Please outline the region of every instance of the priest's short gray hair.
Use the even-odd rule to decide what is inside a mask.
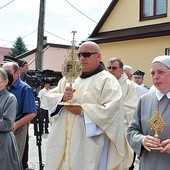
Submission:
[[[128,72],[132,74],[133,74],[133,70],[131,66],[127,65],[124,65],[123,67],[124,71]]]

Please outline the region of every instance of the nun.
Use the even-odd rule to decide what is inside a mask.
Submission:
[[[131,123],[127,131],[127,137],[130,145],[134,151],[139,157],[140,161],[139,170],[165,170],[170,169],[170,110],[170,56],[166,55],[162,55],[164,56],[159,56],[154,59],[151,64],[151,74],[153,85],[155,86],[155,90],[154,90],[149,93],[144,94],[140,99],[138,105],[136,109]]]
[[[15,121],[17,109],[17,100],[13,94],[7,91],[6,87],[8,83],[8,79],[7,72],[2,68],[0,68],[0,170],[23,170],[22,165],[19,154],[18,148],[17,146],[15,137],[12,131],[13,125]]]

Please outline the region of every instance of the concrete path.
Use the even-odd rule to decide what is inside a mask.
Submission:
[[[35,170],[40,170],[39,161],[38,147],[36,143],[36,136],[34,136],[34,125],[31,123],[29,127],[29,168]],[[46,147],[46,146],[48,135],[49,134],[43,134],[42,137],[41,145],[42,159],[42,163],[45,164]]]

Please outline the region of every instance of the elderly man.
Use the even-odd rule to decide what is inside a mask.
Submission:
[[[116,77],[121,87],[122,93],[122,97],[123,101],[124,109],[122,113],[124,114],[124,118],[125,132],[126,133],[127,128],[131,121],[133,116],[133,113],[137,105],[138,100],[140,95],[139,94],[135,83],[128,79],[128,78],[125,72],[124,71],[123,64],[122,60],[116,57],[112,58],[111,58],[108,63],[108,68],[107,66],[108,71]],[[130,170],[133,169],[133,165],[132,163],[132,167],[129,168]],[[135,156],[134,154],[134,158],[135,160]],[[131,152],[133,152],[132,149]]]
[[[129,81],[130,79],[132,82],[132,85],[133,83],[136,88],[138,92],[139,97],[146,93],[143,89],[143,87],[132,81],[132,76],[133,78],[133,71],[132,67],[128,65],[124,65],[123,67],[124,71],[128,77]]]
[[[124,73],[123,64],[122,60],[116,57],[112,58],[108,61],[108,66],[107,68],[109,72],[115,76],[119,83],[121,87],[122,92],[122,96],[124,107],[124,111],[125,117],[124,122],[127,127],[130,123],[132,119],[133,115],[133,113],[137,105],[137,104],[139,97],[136,87],[133,82],[129,80],[126,74]]]
[[[128,139],[131,146],[137,154],[141,157],[140,162],[139,170],[165,170],[169,169],[170,165],[170,119],[169,115],[170,111],[170,56],[158,56],[152,61],[151,68],[151,74],[153,83],[156,89],[142,96],[137,107],[131,124],[127,132]]]
[[[123,165],[129,166],[132,160],[129,157],[125,139],[123,121],[123,115],[121,111],[122,107],[122,103],[121,99],[122,93],[118,82],[111,74],[106,71],[102,62],[101,61],[101,55],[99,47],[95,42],[84,42],[79,48],[78,52],[82,73],[74,82],[71,87],[67,87],[67,81],[65,77],[62,78],[56,88],[51,90],[49,94],[49,102],[50,110],[54,118],[51,129],[47,145],[46,170],[50,170],[63,169],[67,170],[71,169],[76,170],[119,170],[122,162],[123,161],[127,163]],[[73,98],[73,92],[76,99],[76,103],[81,104],[76,106],[66,106],[62,107],[57,105],[60,101],[64,102]]]

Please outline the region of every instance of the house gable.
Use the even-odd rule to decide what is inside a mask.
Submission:
[[[137,27],[125,29],[117,30],[113,31],[105,32],[98,33],[93,36],[92,34],[87,40],[96,42],[97,43],[104,43],[120,41],[130,40],[137,39],[148,38],[161,36],[165,36],[170,35],[170,22],[166,23],[160,24],[158,24],[146,26]]]
[[[140,1],[138,0],[122,1],[124,0],[113,0],[110,4],[108,8],[99,22],[92,33],[86,40],[94,41],[98,43],[104,43],[111,42],[128,40],[153,37],[161,36],[170,35],[170,11],[168,11],[168,17],[150,20],[144,21],[140,21]]]

